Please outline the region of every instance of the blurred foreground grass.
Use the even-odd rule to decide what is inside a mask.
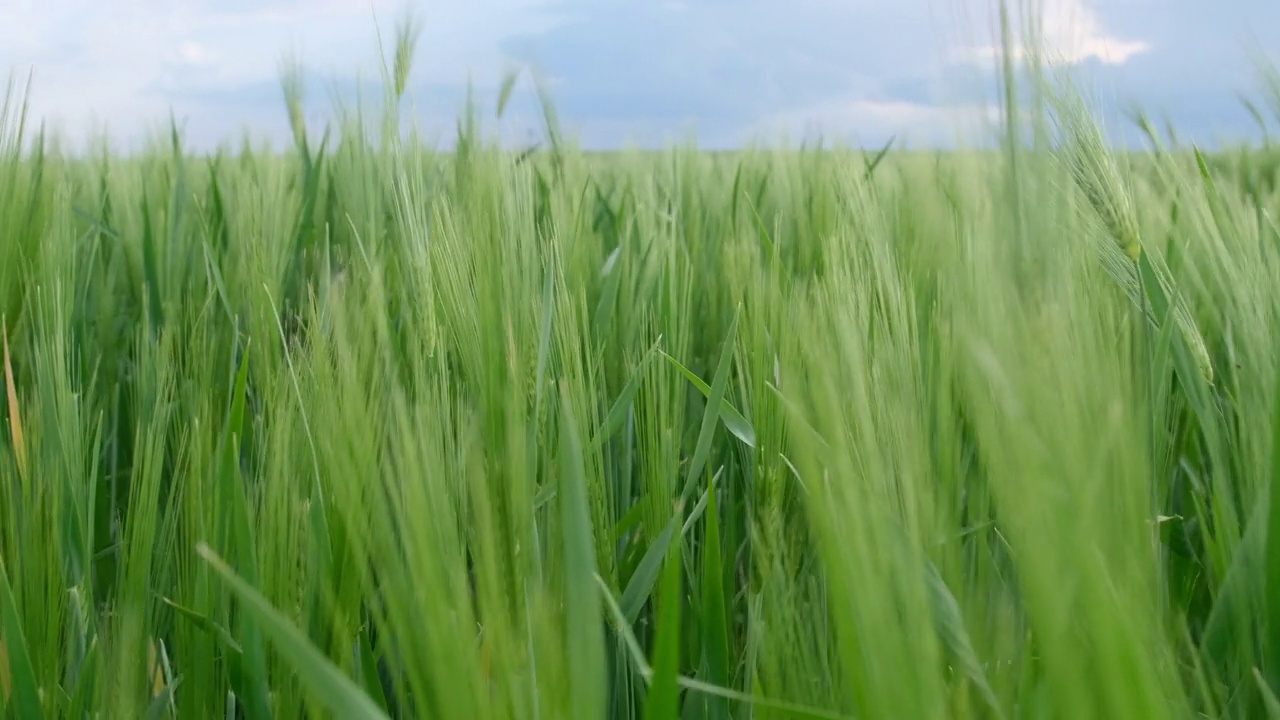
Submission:
[[[585,156],[562,140],[548,111],[549,146],[529,155],[486,146],[465,116],[456,153],[436,154],[414,140],[373,140],[368,117],[350,116],[320,141],[296,122],[294,152],[187,154],[176,132],[141,158],[68,158],[26,127],[18,93],[10,91],[0,123],[0,313],[4,314],[5,429],[0,440],[0,688],[9,717],[908,718],[1280,718],[1280,458],[1276,438],[1280,256],[1275,160],[1269,149],[1206,157],[1176,144],[1139,156],[1109,154],[1083,106],[1066,90],[1030,98],[1032,137],[1011,132],[999,153],[880,154],[831,149]],[[397,95],[378,120],[395,127]]]

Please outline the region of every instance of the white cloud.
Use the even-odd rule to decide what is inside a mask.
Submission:
[[[1010,3],[1011,32],[1018,41],[1014,43],[1012,55],[1016,60],[1029,56],[1033,45],[1038,45],[1046,59],[1052,62],[1074,64],[1094,60],[1110,65],[1119,65],[1138,55],[1149,52],[1153,46],[1145,40],[1123,38],[1112,35],[1105,29],[1096,9],[1086,0],[1033,0],[1031,9],[1027,7],[1022,3]],[[997,42],[963,50],[955,59],[960,61],[986,65],[998,62],[1005,52]],[[1035,39],[1040,42],[1020,42]]]
[[[395,24],[402,16],[403,0],[187,0],[122,0],[108,3],[85,0],[7,0],[0,4],[0,73],[34,71],[30,99],[33,119],[47,120],[71,139],[83,138],[89,128],[107,122],[113,135],[139,139],[150,123],[165,120],[171,108],[180,117],[224,112],[216,134],[231,135],[244,123],[259,125],[264,118],[282,112],[279,105],[228,111],[194,105],[201,92],[226,94],[277,81],[281,58],[292,51],[305,66],[327,78],[350,79],[358,73],[374,80],[379,74],[376,18],[388,56],[393,50]],[[498,45],[503,37],[518,30],[543,28],[555,20],[544,13],[548,0],[452,0],[432,3],[417,15],[422,28],[413,75],[417,82],[462,84],[473,74],[477,82],[497,82],[502,68]],[[200,119],[212,129],[211,118]]]
[[[750,0],[660,0],[650,3],[594,3],[584,0],[15,0],[0,0],[0,80],[7,69],[36,70],[31,98],[34,119],[54,121],[73,142],[96,122],[109,122],[113,137],[134,141],[173,110],[193,142],[203,146],[233,139],[247,125],[258,138],[279,142],[289,137],[278,80],[279,61],[291,50],[315,79],[334,80],[347,91],[357,76],[376,84],[380,80],[373,11],[389,44],[404,3],[420,10],[423,29],[410,87],[412,111],[423,126],[451,126],[464,82],[474,81],[478,99],[488,105],[508,59],[527,60],[543,72],[567,133],[584,135],[596,148],[635,138],[679,137],[687,126],[716,143],[764,133],[858,135],[870,145],[893,134],[948,142],[961,127],[986,118],[992,66],[1000,57],[994,0]],[[1212,88],[1220,99],[1244,82],[1234,53],[1246,5],[1257,6],[1248,28],[1256,32],[1276,19],[1274,0],[1244,0],[1229,13],[1160,0],[1007,0],[1015,8],[1038,7],[1044,47],[1060,62],[1098,65],[1099,74],[1199,121],[1224,111],[1225,99],[1209,104],[1188,98]],[[514,125],[521,110],[534,127],[541,122],[523,79],[503,122]],[[308,117],[319,121],[328,104],[330,87],[308,86]],[[1024,25],[1025,12],[1014,12],[1017,27]]]
[[[214,58],[210,55],[209,51],[201,44],[193,41],[188,41],[181,44],[178,50],[177,57],[178,62],[194,67],[205,67],[209,66]]]

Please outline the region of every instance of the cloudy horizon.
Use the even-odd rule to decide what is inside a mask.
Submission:
[[[877,146],[894,137],[920,147],[969,142],[995,112],[992,76],[1000,54],[993,40],[992,0],[904,0],[895,5],[864,0],[799,0],[788,5],[770,0],[667,0],[645,4],[587,3],[577,0],[479,0],[410,4],[385,0],[271,0],[267,2],[194,0],[165,5],[152,0],[93,3],[82,0],[19,0],[0,7],[0,73],[14,72],[21,83],[32,72],[31,118],[46,122],[74,145],[106,129],[117,143],[133,148],[174,113],[190,146],[203,149],[238,140],[246,130],[255,138],[282,146],[290,136],[279,79],[282,58],[295,56],[305,69],[308,121],[318,127],[330,118],[333,99],[352,104],[358,89],[375,106],[381,86],[377,31],[388,46],[407,6],[422,24],[407,99],[409,114],[428,136],[447,142],[470,82],[481,113],[493,121],[495,98],[504,73],[512,67],[534,68],[546,81],[564,130],[587,148],[653,147],[694,137],[706,148],[731,148],[753,141],[814,136]],[[1280,31],[1280,9],[1262,0],[1241,0],[1228,12],[1169,0],[1050,0],[1042,5],[1044,44],[1089,83],[1105,123],[1123,124],[1123,111],[1136,105],[1198,143],[1255,139],[1260,132],[1239,98],[1241,94],[1265,104],[1255,62],[1263,46],[1259,39]],[[514,140],[536,133],[541,121],[527,71],[523,74],[501,129]]]

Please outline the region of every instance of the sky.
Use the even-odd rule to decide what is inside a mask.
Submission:
[[[823,138],[875,147],[892,139],[913,146],[945,146],[972,141],[998,117],[993,71],[999,59],[991,0],[418,0],[0,0],[0,73],[12,72],[21,87],[30,75],[30,117],[43,121],[73,146],[106,132],[118,147],[135,147],[176,117],[189,145],[207,149],[249,135],[280,146],[288,142],[289,127],[280,84],[281,61],[293,57],[304,69],[307,120],[317,130],[333,117],[334,102],[354,103],[358,89],[374,107],[380,91],[379,30],[386,45],[394,43],[395,24],[410,10],[421,28],[404,111],[428,138],[447,144],[469,88],[485,126],[518,144],[536,138],[541,120],[530,83],[535,74],[544,80],[565,132],[587,148],[652,147],[692,140],[707,148],[731,148],[751,142]],[[1263,40],[1280,35],[1280,3],[1270,0],[1044,0],[1040,15],[1044,41],[1062,65],[1076,71],[1109,129],[1126,133],[1123,110],[1136,106],[1200,143],[1257,138],[1257,126],[1239,98],[1243,95],[1266,107],[1260,59],[1280,67],[1280,57]],[[496,119],[496,99],[505,71],[522,70],[508,113]]]

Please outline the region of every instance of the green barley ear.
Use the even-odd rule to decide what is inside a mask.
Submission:
[[[420,34],[421,26],[413,17],[406,17],[397,28],[397,39],[395,51],[394,76],[395,95],[398,100],[403,97],[411,69],[412,61]]]
[[[1179,327],[1201,373],[1208,384],[1213,385],[1214,373],[1207,347],[1183,297],[1174,288],[1173,279],[1163,264],[1147,253],[1160,287],[1143,288],[1140,282],[1139,264],[1144,250],[1132,194],[1122,179],[1114,158],[1106,147],[1101,130],[1095,122],[1078,91],[1069,85],[1059,91],[1048,93],[1054,110],[1052,117],[1059,136],[1059,157],[1068,170],[1076,188],[1081,192],[1114,243],[1100,248],[1104,267],[1140,310],[1161,304],[1152,301],[1150,294],[1158,291],[1175,303],[1172,316]],[[1159,317],[1149,317],[1150,321],[1158,323],[1163,319]]]
[[[280,63],[281,79],[281,86],[283,92],[291,130],[295,144],[300,148],[305,148],[306,142],[306,132],[303,111],[304,89],[302,67],[296,57],[289,55]]]
[[[1054,95],[1057,107],[1054,116],[1063,146],[1061,156],[1075,183],[1119,247],[1131,260],[1136,261],[1143,251],[1133,201],[1106,146],[1100,129],[1091,118],[1081,99],[1074,93],[1064,92]]]

